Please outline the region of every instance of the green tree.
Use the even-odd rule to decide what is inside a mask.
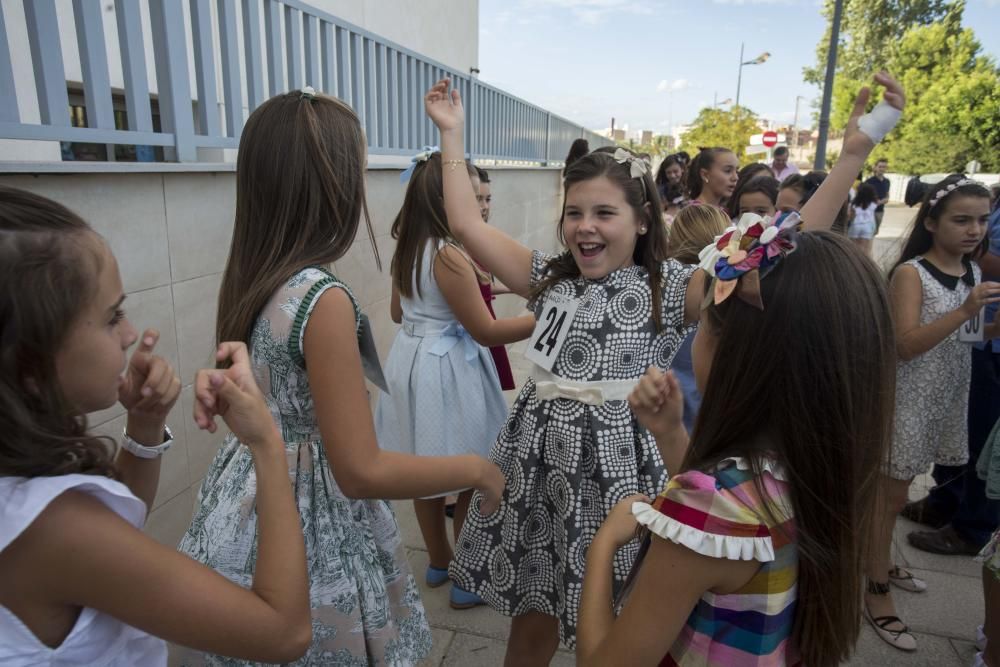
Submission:
[[[848,52],[844,62],[839,61],[833,92],[832,127],[843,127],[849,116],[857,90],[869,83],[871,71],[884,67],[900,80],[907,92],[907,107],[902,120],[871,158],[889,158],[892,170],[907,173],[927,173],[963,170],[968,161],[976,159],[982,163],[984,171],[1000,171],[1000,71],[993,60],[984,54],[972,30],[960,27],[965,0],[942,3],[929,0],[907,2],[913,12],[920,10],[922,18],[939,17],[931,25],[915,19],[901,34],[887,33],[891,43],[882,49],[876,49],[870,37],[872,31],[848,21],[847,8],[874,7],[903,4],[901,0],[847,0],[843,27],[850,46],[841,48],[841,53]],[[851,55],[853,49],[867,40],[875,55],[865,59]],[[875,89],[872,104],[882,92]],[[856,44],[855,31],[860,35]]]
[[[957,12],[959,18],[964,10],[965,0],[843,0],[844,4],[842,16],[837,61],[837,74],[856,79],[864,77],[884,67],[893,54],[895,45],[912,26],[931,24]],[[816,49],[816,65],[803,69],[805,81],[821,86],[824,81],[835,0],[825,0],[822,12],[827,21],[827,27]]]
[[[745,157],[745,150],[749,142],[750,136],[761,131],[756,114],[744,107],[736,107],[727,110],[707,107],[701,110],[688,131],[681,136],[681,148],[693,155],[701,147],[721,147],[730,148],[742,162]]]

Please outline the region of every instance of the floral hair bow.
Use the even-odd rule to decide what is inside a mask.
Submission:
[[[975,180],[965,178],[966,179],[961,179],[935,192],[934,196],[929,200],[929,207],[932,208],[938,204],[943,199],[952,193],[957,188],[978,183]]]
[[[793,212],[770,218],[764,218],[752,213],[745,213],[737,223],[729,228],[699,253],[699,266],[714,278],[712,299],[717,306],[734,293],[747,304],[763,310],[763,304],[760,292],[760,280],[782,259],[796,249],[795,235],[801,223],[798,213]],[[705,307],[710,303],[706,298]]]
[[[417,165],[428,160],[435,152],[439,152],[440,148],[436,146],[425,146],[423,149],[411,158],[411,163],[400,175],[400,182],[405,184],[409,181]]]
[[[628,164],[631,178],[641,178],[648,172],[648,167],[645,161],[635,156],[628,151],[622,148],[618,148],[613,155],[614,160],[620,164]]]

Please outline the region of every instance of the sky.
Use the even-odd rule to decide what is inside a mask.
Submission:
[[[745,43],[744,62],[766,51],[772,55],[764,64],[744,67],[739,104],[782,126],[794,122],[796,99],[799,95],[799,126],[809,124],[812,103],[818,107],[822,90],[802,81],[802,68],[815,63],[815,49],[825,29],[820,0],[480,0],[480,79],[586,127],[598,130],[609,127],[613,116],[617,126],[669,134],[669,127],[691,122],[702,107],[736,97],[741,42]],[[974,29],[984,51],[1000,62],[1000,0],[968,0],[963,24]]]

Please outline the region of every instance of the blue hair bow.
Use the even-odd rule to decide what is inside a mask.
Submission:
[[[440,148],[437,146],[425,146],[422,150],[411,158],[411,163],[400,175],[400,182],[404,184],[408,182],[412,175],[418,163],[427,161],[435,152],[439,152]]]

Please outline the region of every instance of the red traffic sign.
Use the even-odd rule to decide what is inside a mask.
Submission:
[[[775,146],[778,142],[778,136],[777,132],[773,131],[767,131],[762,134],[762,142],[764,146],[769,148]]]

